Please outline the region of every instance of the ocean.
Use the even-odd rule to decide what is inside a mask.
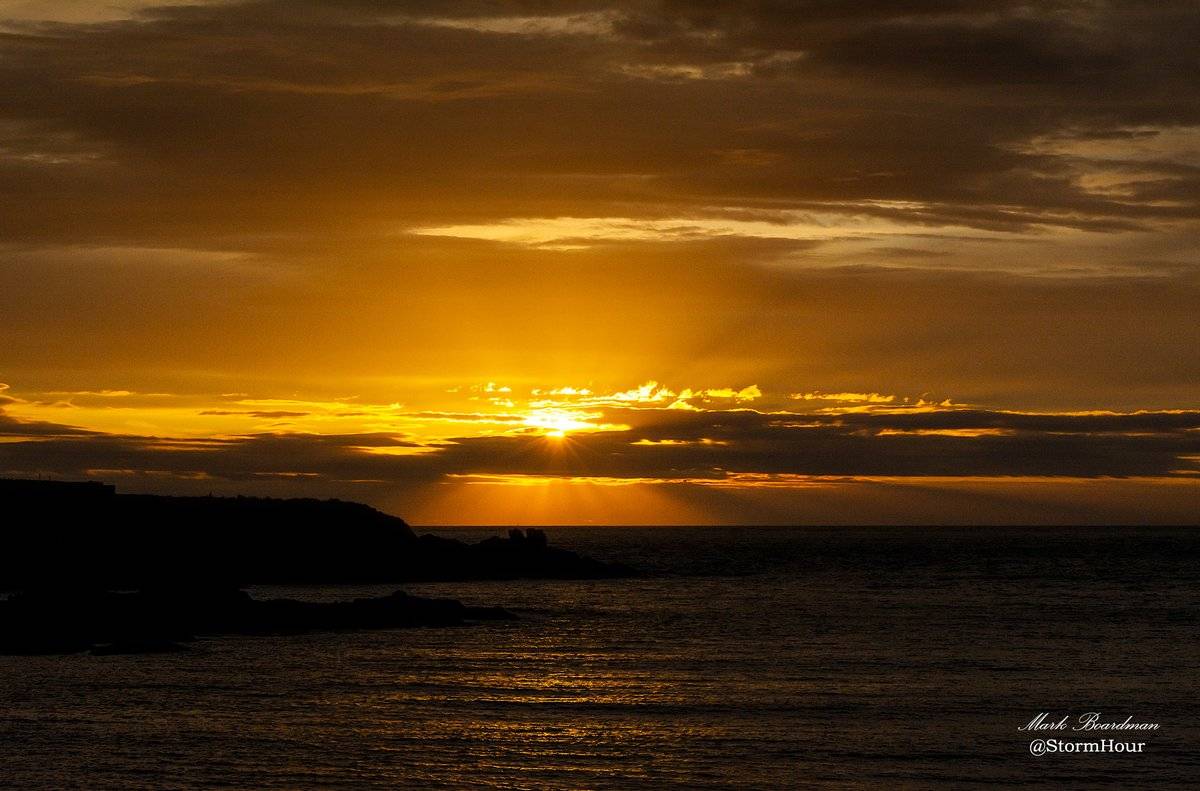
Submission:
[[[552,543],[652,572],[634,580],[447,583],[402,586],[407,592],[512,608],[521,619],[465,627],[268,637],[210,637],[180,655],[0,657],[0,786],[8,788],[353,789],[958,789],[1014,787],[1111,789],[1200,787],[1200,730],[1194,711],[1200,684],[1200,532],[1165,528],[561,528],[548,530]],[[387,593],[399,586],[252,589],[253,596],[333,599]],[[1157,730],[1070,730],[1090,711],[1102,722],[1157,723]],[[1020,730],[1044,712],[1043,722],[1069,721],[1061,732]],[[473,540],[498,531],[465,529],[435,532]],[[1069,751],[1069,742],[1105,743],[1106,752]],[[1059,741],[1057,749],[1034,756],[1033,741]]]

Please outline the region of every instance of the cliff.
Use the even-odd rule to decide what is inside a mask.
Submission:
[[[541,530],[509,531],[508,538],[495,538],[475,544],[429,535],[419,536],[402,520],[359,503],[335,500],[124,495],[101,483],[0,480],[0,588],[69,587],[116,589],[205,585],[376,583],[447,580],[531,578],[592,578],[628,576],[632,570],[550,546]]]

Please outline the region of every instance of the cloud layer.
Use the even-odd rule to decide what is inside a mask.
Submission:
[[[281,431],[214,438],[175,438],[97,433],[46,422],[23,421],[0,415],[0,469],[4,474],[110,478],[140,485],[196,485],[210,489],[351,494],[380,503],[422,486],[475,482],[518,487],[536,480],[568,480],[572,484],[760,488],[800,491],[813,487],[892,481],[974,482],[999,479],[1057,481],[1077,485],[1080,480],[1135,479],[1200,492],[1200,411],[1066,414],[1019,413],[924,404],[878,407],[845,405],[808,412],[763,412],[747,408],[687,409],[647,406],[659,392],[651,388],[638,406],[605,406],[571,423],[571,432],[553,432],[533,418],[493,433],[419,443],[390,432],[342,434]],[[1104,507],[1075,503],[1084,521],[1103,520]],[[1186,507],[1168,510],[1160,519],[1186,521],[1193,515]],[[254,417],[288,417],[304,413],[284,412]]]

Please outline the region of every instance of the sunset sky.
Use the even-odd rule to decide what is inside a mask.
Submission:
[[[0,476],[105,479],[124,491],[336,497],[366,501],[418,524],[1197,522],[1200,502],[1200,15],[1195,2],[943,0],[594,2],[570,0],[146,2],[139,0],[0,0]]]

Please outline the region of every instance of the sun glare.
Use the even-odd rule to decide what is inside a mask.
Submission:
[[[559,409],[544,409],[530,413],[525,420],[526,426],[540,430],[544,436],[558,438],[564,437],[570,432],[583,430],[594,429],[594,425],[582,419],[582,414]]]

